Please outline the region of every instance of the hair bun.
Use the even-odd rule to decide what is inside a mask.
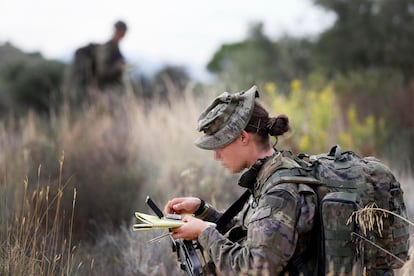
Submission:
[[[270,135],[274,136],[278,136],[281,135],[290,130],[289,121],[288,117],[286,115],[282,114],[276,117],[274,117],[270,118],[267,124],[268,131]]]

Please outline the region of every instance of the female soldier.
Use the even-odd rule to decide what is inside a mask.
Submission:
[[[285,157],[272,146],[268,135],[279,136],[289,130],[289,120],[284,114],[270,119],[268,113],[255,99],[258,95],[257,89],[254,85],[250,90],[232,94],[225,92],[214,100],[212,104],[202,113],[198,121],[198,130],[205,133],[194,142],[200,148],[214,151],[214,158],[232,173],[238,173],[248,169],[240,178],[239,185],[248,188],[251,194],[243,208],[234,219],[227,223],[221,232],[204,221],[217,222],[222,214],[199,198],[191,197],[174,198],[168,202],[164,210],[166,214],[195,214],[184,216],[185,225],[171,230],[174,239],[198,240],[215,265],[217,271],[226,275],[243,273],[252,274],[278,275],[287,272],[291,275],[307,275],[315,264],[316,248],[310,245],[316,204],[316,196],[312,189],[303,184],[281,183],[280,179],[286,171],[299,166],[292,159]],[[310,253],[309,247],[315,251]]]

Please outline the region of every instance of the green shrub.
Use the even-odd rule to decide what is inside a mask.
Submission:
[[[368,116],[363,120],[359,119],[353,106],[350,106],[344,115],[339,105],[337,96],[331,86],[327,85],[320,91],[307,90],[302,87],[302,83],[298,80],[294,80],[291,84],[291,90],[287,96],[279,93],[275,84],[271,83],[267,83],[264,88],[266,100],[274,114],[270,115],[286,114],[290,119],[292,132],[286,135],[281,140],[281,146],[290,148],[295,152],[305,152],[313,154],[327,151],[330,145],[339,144],[345,149],[351,149],[366,154],[375,152],[375,138],[376,128],[380,128],[381,124],[376,121],[373,116]]]
[[[2,74],[6,88],[5,88],[17,109],[22,110],[30,108],[40,112],[48,112],[51,107],[54,108],[58,107],[62,100],[63,96],[60,88],[62,83],[65,66],[63,63],[55,61],[46,60],[42,58],[29,58],[16,61],[3,68]]]

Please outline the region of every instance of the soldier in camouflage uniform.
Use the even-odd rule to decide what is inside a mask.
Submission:
[[[189,240],[197,239],[209,256],[219,274],[230,275],[250,274],[257,275],[300,275],[309,275],[315,265],[317,253],[313,229],[317,199],[312,189],[305,185],[290,183],[277,184],[277,179],[284,169],[299,167],[292,159],[285,157],[270,144],[269,136],[279,136],[289,130],[288,118],[283,115],[270,119],[267,112],[255,99],[258,95],[258,89],[254,86],[247,91],[231,94],[226,92],[216,98],[213,102],[201,115],[198,122],[198,129],[205,133],[194,143],[200,148],[214,151],[214,157],[233,174],[248,169],[241,179],[250,171],[258,170],[250,181],[240,181],[239,184],[249,189],[252,194],[240,213],[229,222],[223,235],[215,228],[208,225],[205,221],[215,222],[223,214],[199,198],[192,197],[174,198],[167,203],[164,211],[168,214],[195,214],[184,216],[183,220],[188,223],[178,228],[172,229],[174,239],[182,238]]]

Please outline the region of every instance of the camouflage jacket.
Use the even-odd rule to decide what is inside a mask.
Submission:
[[[317,199],[313,190],[306,185],[289,183],[278,184],[268,180],[273,175],[281,170],[299,166],[294,161],[278,153],[264,164],[258,175],[257,182],[248,201],[242,210],[234,219],[232,227],[223,235],[214,228],[210,227],[203,231],[199,237],[199,242],[216,266],[217,272],[226,275],[238,275],[242,274],[249,275],[280,275],[291,259],[304,253],[309,244],[311,232],[313,225]],[[221,213],[211,207],[203,220],[216,221]]]

